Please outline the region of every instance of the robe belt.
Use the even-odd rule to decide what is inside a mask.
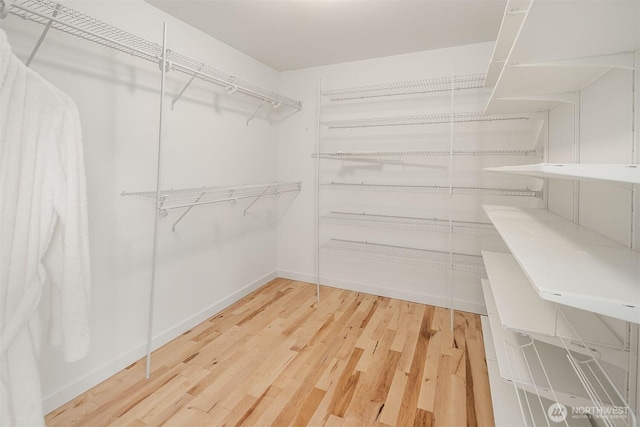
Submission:
[[[37,266],[36,273],[25,290],[22,298],[0,335],[0,355],[4,354],[10,346],[13,341],[23,328],[27,327],[29,321],[36,310],[42,296],[43,286],[47,279],[47,275],[45,267],[40,262]]]

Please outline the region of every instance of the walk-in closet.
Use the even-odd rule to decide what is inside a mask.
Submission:
[[[640,0],[332,0],[120,0],[0,0],[0,426],[499,426],[546,426],[637,427],[640,404]]]

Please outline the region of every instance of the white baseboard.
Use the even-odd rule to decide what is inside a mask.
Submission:
[[[278,270],[277,273],[278,277],[284,278],[286,279],[305,282],[315,284],[316,282],[316,276],[302,273],[284,270]]]
[[[146,343],[143,343],[120,357],[94,370],[88,374],[63,388],[43,398],[43,409],[46,414],[50,412],[81,394],[130,365],[141,358],[146,356]],[[185,320],[154,337],[152,347],[156,349],[223,310],[247,295],[261,287],[277,277],[275,271],[260,278]]]
[[[438,296],[398,289],[393,289],[355,282],[346,281],[339,279],[323,277],[321,285],[359,292],[424,304],[449,308],[451,304],[450,298],[446,297]],[[453,303],[454,309],[467,312],[486,315],[486,308],[484,304],[476,302],[457,299]]]

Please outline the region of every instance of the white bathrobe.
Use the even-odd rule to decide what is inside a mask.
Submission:
[[[85,179],[79,117],[75,106],[71,99],[25,66],[10,50],[5,33],[0,28],[0,426],[33,426],[44,425],[38,363],[43,330],[49,330],[52,342],[64,345],[65,360],[74,361],[85,356],[89,348],[89,326],[88,319],[90,274]],[[51,289],[51,319],[40,319],[38,307],[45,285]]]

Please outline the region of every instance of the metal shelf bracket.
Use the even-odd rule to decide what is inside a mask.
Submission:
[[[258,196],[253,200],[252,201],[243,212],[243,216],[246,216],[247,213],[250,208],[262,197],[269,192],[269,191],[271,187],[269,185],[263,192],[262,194]]]
[[[177,95],[173,97],[171,104],[172,111],[174,107],[177,102],[186,90],[191,84],[196,77],[196,75],[193,75],[185,85],[178,93]]]
[[[28,68],[34,58],[52,25],[54,21],[50,19],[44,29],[32,51],[29,56],[25,64]],[[57,5],[55,9],[52,13],[52,17],[55,18],[58,13],[60,5]]]
[[[252,119],[253,120],[258,113],[266,103],[267,101],[267,99],[265,99],[259,106],[251,116],[247,119],[246,123],[247,127]]]
[[[195,205],[190,205],[174,223],[172,226],[172,232],[175,232],[176,225],[187,215],[194,206]],[[194,200],[193,204],[197,203],[206,193],[206,191],[204,191],[200,193],[200,195]]]

